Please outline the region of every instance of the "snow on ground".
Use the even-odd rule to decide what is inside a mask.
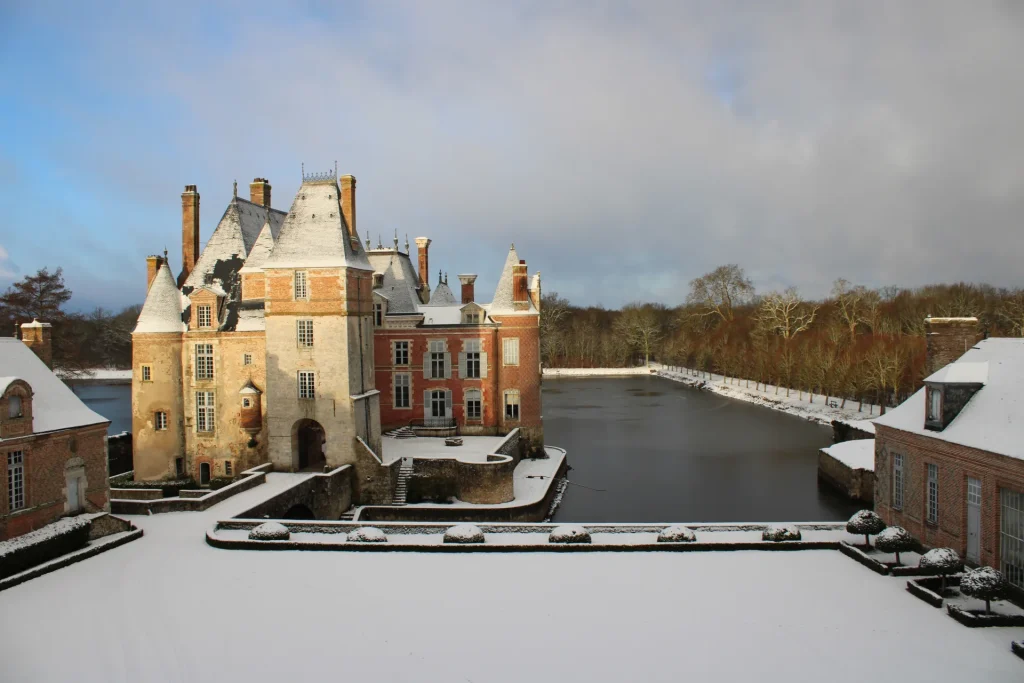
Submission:
[[[642,367],[616,368],[543,368],[543,376],[548,377],[599,377],[647,375],[652,374],[651,368],[641,366]]]
[[[397,459],[406,457],[425,458],[456,459],[469,462],[486,462],[488,454],[495,454],[498,447],[506,440],[507,436],[461,436],[464,445],[456,447],[446,446],[444,437],[386,438],[382,439],[383,461],[389,463]]]
[[[938,681],[1020,681],[1023,663],[1010,652],[1010,641],[1024,639],[1024,628],[966,628],[905,592],[905,580],[878,576],[836,551],[692,553],[544,553],[481,555],[226,551],[206,546],[203,533],[216,521],[246,509],[264,494],[259,486],[200,513],[172,513],[131,519],[146,531],[140,540],[0,593],[0,644],[4,680],[26,683],[61,680],[119,682],[239,680],[253,683],[345,677],[357,680],[498,683],[532,681],[723,680],[863,682],[864,677]],[[275,486],[280,475],[270,474],[267,486]]]
[[[821,450],[852,469],[862,469],[874,471],[875,439],[858,439],[834,444]]]

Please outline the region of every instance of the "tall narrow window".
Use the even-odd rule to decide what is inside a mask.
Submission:
[[[465,367],[465,378],[481,378],[480,366],[481,358],[481,341],[477,339],[475,340],[467,340],[464,345],[466,366]]]
[[[197,308],[197,322],[199,328],[210,328],[212,325],[212,310],[210,305],[199,305]]]
[[[519,366],[519,338],[507,338],[503,340],[503,364],[507,366]]]
[[[443,378],[446,376],[445,349],[445,341],[441,340],[429,341],[431,378]]]
[[[394,364],[402,366],[409,364],[409,341],[396,341],[394,344]]]
[[[141,368],[141,373],[142,381],[147,382],[151,381],[152,377],[151,366],[147,365],[143,365]]]
[[[299,347],[308,348],[313,346],[313,319],[297,320],[297,338]]]
[[[201,391],[196,393],[196,432],[211,433],[214,431],[215,421],[214,392],[209,392]]]
[[[248,353],[243,354],[243,365],[247,366],[252,364],[252,354]]]
[[[469,420],[480,420],[482,416],[482,396],[480,390],[467,390],[465,393],[466,419]]]
[[[181,477],[184,475],[185,471],[184,457],[179,457],[175,459],[175,470],[176,476]]]
[[[224,472],[226,476],[233,476],[233,466],[231,461],[224,461]]]
[[[447,410],[448,399],[446,390],[433,390],[430,394],[429,416],[432,418],[444,418],[448,417]]]
[[[297,300],[306,300],[309,298],[308,291],[308,287],[307,272],[303,271],[296,271],[294,275],[294,298]]]
[[[300,399],[315,399],[315,383],[313,371],[298,371],[298,395]]]
[[[373,318],[375,327],[381,327],[383,323],[383,304],[377,303],[373,303]]]
[[[8,397],[8,418],[19,418],[23,416],[22,398],[17,395],[12,395]]]
[[[167,430],[167,413],[163,411],[157,411],[154,416],[154,429],[160,431]]]
[[[904,474],[903,469],[903,454],[892,454],[893,481],[893,494],[892,507],[896,509],[902,509],[903,505]]]
[[[927,520],[932,523],[937,523],[938,511],[938,467],[934,464],[927,464]]]
[[[24,466],[24,460],[23,451],[15,451],[7,453],[7,470],[9,510],[13,511],[25,507]]]
[[[1004,488],[1000,488],[1000,561],[1001,565],[1000,569],[1010,584],[1019,588],[1024,588],[1024,492]]]
[[[212,344],[196,344],[195,348],[196,362],[196,380],[212,380],[214,377],[214,367],[213,348]]]
[[[410,408],[410,391],[411,375],[408,373],[396,373],[394,376],[394,408]]]
[[[520,394],[518,390],[509,390],[504,393],[505,413],[505,418],[509,420],[518,420],[520,417]]]
[[[941,391],[936,388],[927,388],[928,405],[927,420],[937,422],[941,421]]]

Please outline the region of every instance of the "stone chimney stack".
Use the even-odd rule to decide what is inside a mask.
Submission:
[[[418,252],[419,280],[421,285],[425,290],[429,291],[429,265],[428,252],[431,241],[428,237],[417,237],[415,240],[417,246]]]
[[[182,202],[182,270],[178,278],[178,287],[182,286],[194,267],[199,256],[199,234],[200,196],[195,185],[185,185],[185,191],[181,194]]]
[[[164,257],[157,255],[151,255],[146,257],[147,267],[147,293],[160,267],[164,262]]]
[[[25,323],[21,325],[22,335],[22,341],[45,363],[47,367],[52,369],[52,359],[51,324],[39,321],[34,319],[32,323]]]
[[[341,211],[344,217],[350,240],[357,240],[356,215],[356,178],[352,175],[345,175],[340,178],[340,195]]]
[[[529,306],[529,298],[528,285],[527,266],[525,260],[521,260],[513,266],[513,304],[514,310],[526,310]]]
[[[533,277],[529,289],[530,300],[539,313],[541,309],[541,301],[542,297],[540,272],[538,271]]]
[[[264,178],[255,178],[250,185],[250,201],[255,204],[268,208],[271,206],[271,186],[268,180]]]
[[[467,304],[475,301],[475,281],[477,278],[477,274],[466,274],[462,275],[457,275],[461,283],[461,304]]]
[[[968,350],[984,337],[979,330],[979,320],[975,317],[956,317],[934,318],[929,316],[925,319],[926,331],[926,362],[925,373],[926,377],[958,359]]]

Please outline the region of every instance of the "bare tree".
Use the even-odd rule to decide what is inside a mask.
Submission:
[[[622,337],[629,346],[642,352],[645,359],[645,365],[649,365],[651,351],[654,346],[662,338],[662,328],[660,317],[652,305],[648,304],[633,303],[624,307],[615,323],[614,328]]]
[[[767,330],[782,337],[786,341],[790,340],[798,334],[807,331],[815,319],[820,306],[815,304],[809,304],[802,302],[795,288],[790,287],[782,293],[774,292],[767,294],[761,301],[757,315],[758,323]]]
[[[862,286],[852,286],[846,279],[840,278],[833,283],[832,296],[836,304],[836,314],[838,318],[845,326],[849,333],[851,341],[856,339],[857,326],[869,322],[869,308],[872,302],[878,299],[878,295]]]
[[[1006,295],[996,312],[996,318],[1006,326],[1014,336],[1024,336],[1024,290],[1018,289]]]
[[[737,264],[721,265],[713,271],[691,281],[687,303],[703,309],[698,315],[705,317],[717,317],[724,322],[731,322],[735,316],[735,307],[748,302],[754,294],[754,287],[741,268]]]

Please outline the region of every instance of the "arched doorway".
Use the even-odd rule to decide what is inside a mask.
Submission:
[[[303,419],[296,422],[293,432],[293,446],[295,450],[298,470],[322,471],[326,461],[324,450],[325,446],[325,433],[323,427],[315,420]]]
[[[303,520],[315,520],[316,518],[313,512],[305,504],[295,504],[284,514],[284,519]]]

